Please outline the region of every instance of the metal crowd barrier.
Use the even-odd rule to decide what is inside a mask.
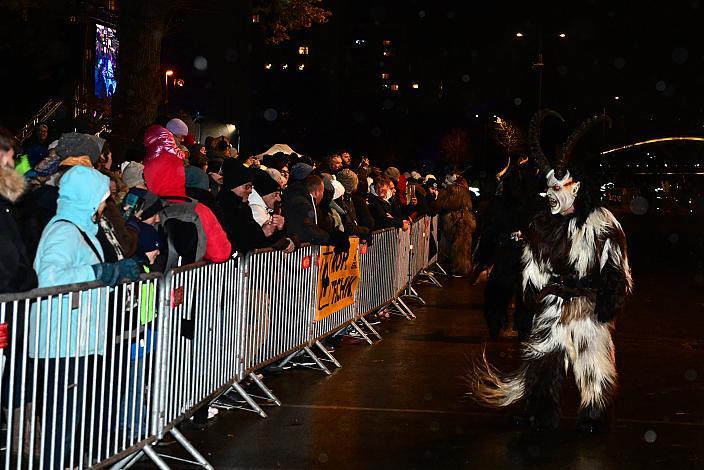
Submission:
[[[169,432],[193,457],[195,465],[212,468],[176,427],[228,391],[236,390],[253,411],[266,415],[239,383],[249,376],[273,403],[281,404],[253,372],[277,361],[287,361],[303,351],[326,373],[331,373],[311,348],[317,345],[329,362],[340,365],[318,341],[350,324],[370,342],[359,326],[365,326],[380,338],[364,316],[389,305],[409,319],[416,317],[401,298],[417,296],[411,282],[433,262],[429,255],[430,237],[437,234],[437,219],[422,218],[406,232],[392,228],[373,233],[373,245],[359,247],[360,280],[353,304],[315,322],[320,246],[304,246],[291,254],[263,249],[220,264],[199,263],[174,269],[165,275],[146,275],[139,281],[111,288],[92,283],[36,290],[25,293],[0,295],[0,375],[3,379],[0,402],[7,411],[2,460],[5,468],[28,469],[82,468],[115,464],[117,468],[129,468],[145,453],[160,468],[170,468],[152,446]]]
[[[160,276],[153,275],[113,288],[101,286],[96,282],[33,290],[25,293],[0,295],[0,375],[2,379],[0,402],[6,411],[3,459],[3,468],[31,469],[86,468],[127,455],[155,440],[151,392],[156,383],[154,349],[159,328],[156,314]]]
[[[440,216],[436,215],[431,218],[431,229],[430,231],[432,239],[434,243],[435,249],[434,253],[429,258],[428,266],[431,266],[437,263],[438,257],[438,244],[439,240],[438,235],[439,217]]]
[[[317,280],[316,276],[315,263],[320,247],[311,245],[300,248],[290,255],[279,251],[263,250],[248,254],[245,259],[244,268],[246,273],[245,292],[246,302],[242,311],[244,339],[242,353],[245,372],[251,372],[287,356],[294,351],[300,350],[308,345],[311,332]]]
[[[357,291],[356,304],[358,316],[364,316],[390,303],[397,293],[396,281],[399,270],[399,261],[396,255],[398,251],[398,230],[391,228],[372,233],[373,243],[366,248],[366,253],[360,253],[361,278]]]

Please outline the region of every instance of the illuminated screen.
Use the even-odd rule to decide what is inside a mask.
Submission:
[[[116,88],[116,62],[118,53],[119,45],[116,35],[116,29],[97,24],[96,29],[95,95],[100,98],[109,98],[114,95]]]

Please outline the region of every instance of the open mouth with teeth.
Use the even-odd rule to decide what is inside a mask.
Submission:
[[[556,198],[552,196],[548,196],[548,202],[551,208],[555,209],[558,205],[558,202]]]

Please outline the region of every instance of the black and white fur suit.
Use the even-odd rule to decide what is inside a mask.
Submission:
[[[531,153],[548,177],[549,189],[554,188],[553,193],[572,188],[574,212],[540,214],[530,224],[522,257],[523,266],[522,281],[525,301],[536,309],[530,336],[522,345],[522,363],[519,369],[504,375],[483,359],[469,375],[472,397],[481,404],[493,407],[502,407],[523,401],[524,408],[517,421],[537,429],[553,429],[559,424],[559,400],[562,382],[567,372],[571,369],[581,397],[578,427],[586,431],[601,430],[605,412],[612,399],[617,386],[614,345],[612,340],[613,320],[633,287],[627,254],[626,238],[621,226],[611,212],[595,204],[593,194],[586,185],[588,178],[580,176],[576,170],[569,171],[566,166],[576,141],[596,119],[586,123],[565,144],[555,169],[551,169],[540,149],[532,146]],[[531,122],[531,134],[537,134],[536,127],[547,113],[541,112]]]

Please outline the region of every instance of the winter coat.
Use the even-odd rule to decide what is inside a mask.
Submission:
[[[0,293],[24,292],[37,286],[37,279],[16,221],[15,209],[13,205],[21,196],[25,188],[25,181],[23,177],[10,168],[0,167]]]
[[[353,194],[351,197],[354,206],[358,224],[361,226],[366,227],[371,231],[375,230],[376,226],[375,220],[370,211],[366,195],[357,194]]]
[[[69,170],[62,178],[60,186],[57,213],[50,221],[43,232],[34,262],[39,288],[94,281],[96,277],[92,266],[102,262],[103,252],[97,237],[98,225],[92,220],[101,202],[109,192],[109,178],[92,168],[78,166]],[[75,355],[102,354],[105,330],[105,298],[100,303],[98,290],[81,293],[80,308],[71,308],[68,296],[64,297],[61,308],[56,297],[52,301],[51,312],[47,300],[42,301],[38,310],[36,303],[32,306],[29,325],[29,344],[38,344],[38,358],[68,357]],[[90,244],[84,239],[81,231],[88,237]],[[29,350],[33,358],[34,347]]]
[[[148,190],[164,199],[176,202],[181,198],[187,198],[185,184],[185,172],[182,152],[178,149],[171,133],[163,127],[155,125],[149,128],[145,134],[145,144],[147,148],[147,156],[144,161],[144,169],[143,174]],[[204,259],[214,262],[222,262],[227,260],[232,252],[232,248],[225,232],[213,212],[206,206],[199,202],[195,207],[195,211],[200,219],[206,236],[206,246]]]
[[[299,181],[291,184],[284,192],[282,208],[286,223],[288,233],[294,236],[300,241],[318,245],[325,244],[330,241],[330,234],[319,226],[318,214],[311,195]]]
[[[374,219],[376,229],[378,230],[392,227],[399,228],[403,228],[403,220],[395,215],[391,205],[388,201],[385,201],[375,194],[371,194],[368,198],[369,211]]]
[[[472,239],[473,233],[476,228],[476,221],[472,209],[471,196],[468,189],[456,185],[451,185],[440,193],[438,200],[438,206],[440,210],[439,241],[439,262],[453,274],[462,275],[469,275],[472,271]]]
[[[276,235],[283,232],[278,231],[270,237],[266,237],[262,228],[253,218],[252,211],[248,203],[243,202],[241,198],[230,191],[224,191],[219,194],[218,199],[219,204],[223,212],[225,220],[224,227],[232,243],[234,250],[242,254],[260,248],[268,247],[280,237]]]
[[[344,233],[350,236],[357,236],[361,239],[368,239],[370,235],[370,230],[366,227],[359,225],[357,220],[355,208],[350,196],[346,194],[331,203],[331,209],[339,215],[344,229]]]

